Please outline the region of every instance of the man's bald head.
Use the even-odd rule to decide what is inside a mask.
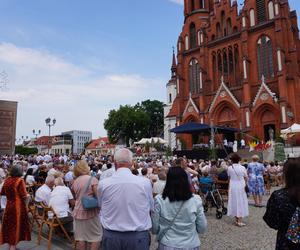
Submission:
[[[118,150],[117,150],[114,155],[114,161],[117,169],[118,168],[124,167],[131,168],[133,161],[133,155],[131,151],[125,148],[123,148]]]

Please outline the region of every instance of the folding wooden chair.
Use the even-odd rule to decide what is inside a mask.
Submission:
[[[74,244],[73,240],[71,238],[64,227],[63,223],[60,220],[52,208],[44,205],[45,204],[41,204],[42,208],[42,219],[41,224],[39,228],[38,239],[38,245],[40,245],[40,242],[42,238],[47,240],[48,242],[48,248],[46,249],[50,250],[51,249],[52,241],[53,230],[57,229],[61,229],[63,233],[72,245]],[[47,225],[49,230],[48,233],[48,238],[42,236],[42,232],[44,224],[45,225]]]
[[[43,219],[42,209],[42,202],[37,202],[34,197],[31,197],[31,201],[29,203],[28,207],[28,211],[29,215],[32,215],[29,217],[30,221],[30,228],[32,232],[33,227],[36,222],[39,231],[41,224],[41,223]]]

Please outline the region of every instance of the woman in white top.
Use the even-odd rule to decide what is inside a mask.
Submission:
[[[33,169],[31,168],[29,168],[26,173],[25,177],[24,178],[26,185],[33,186],[34,186],[35,182],[35,180],[33,174]]]
[[[247,225],[242,222],[242,218],[247,217],[249,214],[248,202],[247,195],[245,189],[247,181],[247,173],[246,168],[239,164],[241,159],[236,153],[231,156],[232,165],[228,169],[229,184],[228,205],[228,215],[236,218],[235,224],[240,227]]]

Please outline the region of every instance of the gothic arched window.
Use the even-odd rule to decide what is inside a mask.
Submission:
[[[270,38],[266,36],[262,36],[258,41],[257,46],[258,67],[259,75],[259,80],[264,74],[264,77],[269,78],[274,76],[273,61],[272,45],[271,42]]]
[[[191,23],[190,26],[190,47],[191,49],[196,47],[197,45],[197,38],[196,27],[194,23]]]
[[[192,94],[196,94],[200,92],[200,68],[197,60],[196,59],[192,59],[190,62],[189,67],[189,75],[190,91]]]

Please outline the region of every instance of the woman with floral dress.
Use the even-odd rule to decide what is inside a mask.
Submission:
[[[247,173],[248,171],[248,182],[249,194],[253,195],[254,200],[256,208],[257,207],[262,207],[262,196],[263,196],[265,192],[264,179],[263,175],[264,177],[265,170],[264,165],[258,162],[259,158],[259,156],[255,155],[252,157],[252,161],[248,166]]]

